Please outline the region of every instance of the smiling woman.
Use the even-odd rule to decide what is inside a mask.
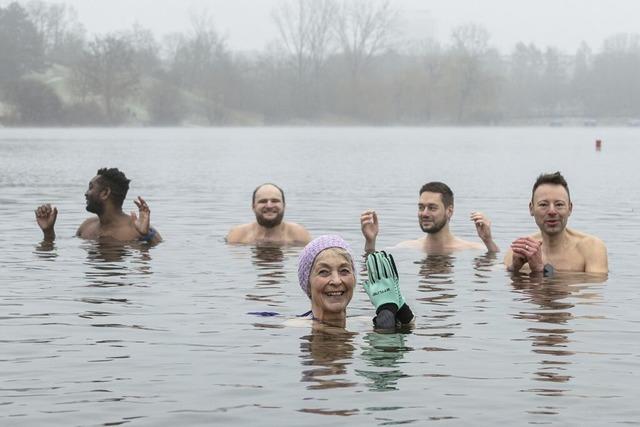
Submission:
[[[344,327],[347,319],[346,309],[352,298],[356,282],[355,265],[347,243],[339,236],[323,235],[310,242],[301,253],[298,265],[298,276],[300,285],[311,301],[311,310],[306,315],[317,321],[333,326]],[[392,257],[383,252],[376,252],[369,255],[367,259],[368,281],[364,284],[364,288],[376,310],[376,316],[373,320],[374,326],[379,329],[394,329],[398,325],[411,323],[414,316],[400,292],[397,269]]]

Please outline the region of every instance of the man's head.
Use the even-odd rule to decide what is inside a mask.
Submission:
[[[429,182],[421,187],[419,196],[418,211],[418,217],[420,226],[423,231],[430,234],[435,234],[442,230],[449,222],[453,214],[454,202],[454,198],[453,193],[447,185],[441,182]]]
[[[534,218],[536,223],[543,234],[554,235],[561,233],[566,227],[570,215],[572,211],[572,205],[568,185],[565,179],[559,171],[554,173],[541,174],[534,184],[532,191],[532,197],[529,205],[530,213]]]
[[[285,204],[285,197],[282,189],[274,184],[266,183],[259,186],[254,190],[252,198],[252,209],[256,217],[256,220],[259,225],[268,228],[272,228],[281,224],[284,216]]]
[[[116,168],[102,168],[97,171],[97,175],[90,181],[88,188],[85,194],[87,204],[86,209],[90,212],[100,215],[105,211],[105,207],[107,203],[111,203],[116,208],[121,209],[123,203],[126,197],[129,187],[130,180],[120,171]]]

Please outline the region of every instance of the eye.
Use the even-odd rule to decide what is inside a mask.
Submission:
[[[351,275],[352,273],[351,269],[346,267],[345,267],[340,270],[341,274],[346,275]]]

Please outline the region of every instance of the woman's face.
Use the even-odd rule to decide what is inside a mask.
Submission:
[[[352,297],[356,281],[355,274],[352,263],[349,258],[348,254],[343,250],[336,248],[330,248],[321,252],[316,258],[311,270],[310,277],[310,289],[313,315],[318,319],[322,320],[327,316],[334,316],[338,314],[346,315],[346,308]]]

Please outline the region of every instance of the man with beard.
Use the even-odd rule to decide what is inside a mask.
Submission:
[[[132,241],[137,240],[156,243],[162,240],[160,234],[150,226],[150,210],[145,200],[140,197],[134,201],[139,211],[138,215],[133,211],[129,216],[122,211],[122,206],[129,188],[130,180],[126,178],[125,174],[116,168],[102,168],[97,171],[97,175],[91,180],[85,193],[86,203],[86,210],[97,215],[84,221],[77,230],[76,236],[87,239],[109,238],[119,241]],[[56,236],[54,228],[58,213],[57,208],[46,204],[37,208],[35,212],[37,222],[44,234],[44,241],[54,241]]]
[[[472,212],[470,218],[474,222],[478,236],[482,239],[483,244],[463,240],[453,235],[448,226],[454,211],[454,201],[453,192],[446,184],[439,182],[429,182],[420,188],[418,207],[418,218],[420,226],[426,236],[413,240],[401,242],[397,247],[406,247],[420,249],[428,253],[436,254],[468,249],[481,249],[485,248],[490,252],[498,252],[499,248],[492,239],[490,221],[480,212]],[[370,252],[375,250],[375,243],[379,229],[377,214],[372,209],[361,213],[361,227],[365,240],[365,251]]]
[[[311,240],[311,236],[305,228],[295,223],[283,221],[285,206],[285,199],[283,191],[275,184],[267,183],[259,186],[254,190],[252,200],[252,209],[257,220],[251,223],[237,226],[231,229],[226,237],[227,243],[240,243],[249,244],[262,243],[285,244],[296,244],[305,245]]]
[[[505,263],[509,271],[517,272],[522,270],[540,274],[552,270],[597,273],[608,273],[608,256],[605,244],[599,238],[565,227],[572,212],[572,204],[567,182],[560,172],[550,174],[541,174],[534,183],[529,209],[540,231],[532,235],[515,239],[505,257]]]

